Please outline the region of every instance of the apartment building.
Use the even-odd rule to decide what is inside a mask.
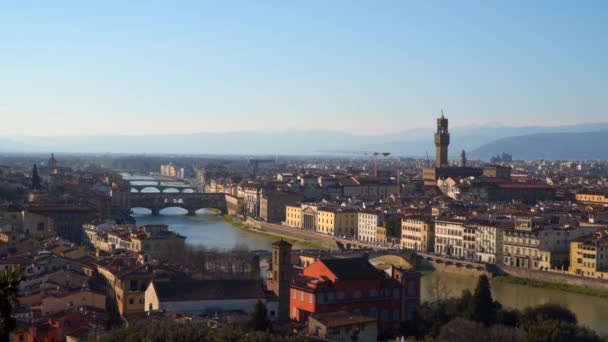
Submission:
[[[378,227],[381,226],[386,219],[386,215],[382,212],[371,210],[366,210],[358,212],[358,226],[356,238],[360,241],[368,243],[378,243]]]
[[[355,211],[350,209],[336,208],[319,208],[317,211],[317,224],[316,231],[321,233],[338,236],[350,236],[354,237],[357,236],[358,222],[358,213]]]
[[[570,243],[570,264],[569,271],[571,274],[585,277],[603,279],[608,279],[608,230],[604,230],[574,239]]]
[[[497,264],[498,263],[502,263],[503,259],[503,240],[504,236],[503,229],[506,225],[501,225],[497,222],[481,221],[477,221],[471,224],[475,229],[475,260],[480,262]]]
[[[434,252],[434,224],[430,217],[403,217],[401,224],[401,248],[411,249],[422,252]]]
[[[465,258],[465,247],[464,243],[465,227],[464,220],[456,219],[454,220],[435,220],[435,252],[461,258]],[[470,236],[469,232],[468,236]]]

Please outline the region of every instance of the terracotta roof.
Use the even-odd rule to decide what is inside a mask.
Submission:
[[[367,258],[333,258],[329,259],[321,259],[320,261],[339,279],[361,279],[376,278],[380,277],[379,271],[369,262]]]
[[[192,280],[175,280],[177,281],[159,282],[154,282],[153,286],[160,301],[185,301],[208,300],[233,299],[241,299],[264,298],[265,294],[262,289],[258,281],[254,280],[208,280],[204,281]]]
[[[538,184],[518,183],[497,183],[499,184],[495,184],[500,188],[517,189],[553,189],[553,187],[548,185],[542,184]]]

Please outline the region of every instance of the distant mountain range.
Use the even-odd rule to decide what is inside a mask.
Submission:
[[[596,132],[580,132],[531,134],[527,135],[510,137],[499,139],[486,144],[472,151],[470,155],[483,159],[487,159],[500,153],[505,152],[512,154],[515,159],[536,159],[559,160],[583,160],[608,159],[608,131],[600,131]]]
[[[394,155],[417,157],[425,157],[427,153],[433,158],[435,148],[433,140],[434,129],[430,128],[404,130],[400,133],[383,135],[365,135],[331,131],[314,130],[264,131],[155,135],[104,135],[82,136],[16,136],[0,137],[0,152],[26,153],[37,152],[80,153],[137,153],[160,154],[221,154],[244,155],[252,154],[275,155],[289,155],[348,154],[349,151],[369,151],[390,152]],[[608,123],[600,123],[550,127],[538,126],[515,127],[496,125],[481,125],[450,128],[451,134],[450,157],[457,158],[461,150],[465,149],[470,157],[488,158],[493,155],[503,152],[511,153],[515,159],[523,159],[606,158],[601,145],[605,145]]]

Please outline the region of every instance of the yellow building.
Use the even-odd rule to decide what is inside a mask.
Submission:
[[[407,249],[411,249],[423,252],[434,252],[434,227],[433,223],[429,217],[406,217],[402,219],[401,226],[401,247]]]
[[[119,257],[107,259],[97,265],[97,270],[102,277],[106,279],[107,283],[112,290],[120,314],[122,315],[144,311],[145,297],[145,292],[149,284],[152,280],[159,281],[167,281],[170,279],[171,271],[161,266],[154,267],[142,264],[140,258],[128,257]]]
[[[585,192],[580,192],[575,195],[576,200],[579,202],[593,204],[608,204],[608,197],[606,193],[597,192],[593,191],[587,191]]]
[[[286,213],[285,220],[283,223],[284,225],[295,228],[302,228],[302,205],[299,203],[295,204],[287,205],[285,207]]]
[[[43,296],[39,304],[31,307],[32,310],[40,310],[41,313],[45,315],[51,314],[63,311],[69,308],[92,307],[102,310],[106,310],[106,297],[102,294],[85,289],[65,293],[58,291],[51,291]]]
[[[608,279],[608,231],[603,230],[574,240],[570,242],[570,263],[569,272],[574,275],[593,278]]]
[[[318,232],[330,235],[341,236],[345,235],[356,236],[358,225],[358,212],[351,210],[347,210],[339,208],[321,208],[317,210],[317,232]]]
[[[387,242],[387,228],[384,226],[377,226],[377,242],[379,243],[386,244]]]

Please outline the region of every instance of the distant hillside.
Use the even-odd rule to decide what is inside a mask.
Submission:
[[[251,154],[268,155],[279,154],[300,155],[323,154],[319,151],[373,151],[390,152],[394,155],[417,157],[425,157],[427,153],[433,156],[435,148],[433,138],[434,128],[407,128],[400,132],[392,134],[367,135],[336,131],[309,130],[261,131],[224,132],[184,134],[148,135],[103,135],[81,136],[0,136],[0,152],[37,153],[41,152],[74,153],[109,153],[214,154],[232,154],[236,155]],[[450,127],[451,141],[449,148],[450,158],[458,158],[461,150],[465,149],[470,157],[473,150],[498,139],[516,136],[553,133],[577,133],[593,131],[608,131],[608,123],[595,123],[549,127],[545,126],[534,126],[514,127],[497,124],[491,125],[475,125]],[[515,157],[521,158],[513,151]]]
[[[488,159],[492,156],[505,152],[513,155],[513,159],[520,159],[575,160],[604,159],[608,159],[608,131],[599,131],[595,132],[575,132],[534,134],[502,138],[488,143],[470,152],[469,155],[477,158]]]

